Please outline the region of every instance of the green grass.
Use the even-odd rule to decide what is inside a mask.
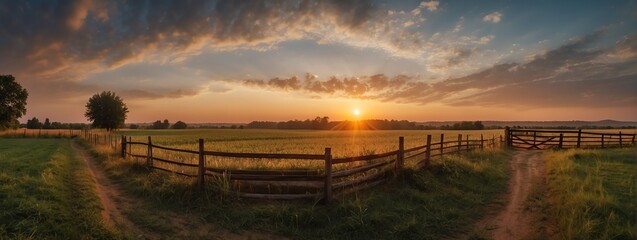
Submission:
[[[557,226],[559,237],[563,239],[633,239],[637,238],[637,170],[637,154],[636,149],[607,149],[587,150],[575,149],[564,151],[550,152],[546,154],[547,181],[550,206],[550,213],[554,218]]]
[[[169,223],[150,222],[143,220],[156,218],[149,209],[160,211],[174,211],[193,215],[204,220],[232,231],[253,230],[263,231],[298,239],[437,239],[447,236],[454,236],[459,231],[468,231],[473,220],[477,219],[496,196],[506,190],[510,153],[498,150],[491,150],[483,152],[475,152],[462,157],[448,156],[444,160],[434,159],[431,170],[405,170],[403,175],[375,189],[339,197],[333,205],[325,206],[315,201],[260,201],[236,198],[232,192],[221,192],[208,185],[204,194],[195,191],[194,180],[156,171],[148,171],[134,160],[120,159],[113,155],[98,154],[100,160],[109,173],[135,195],[147,202],[146,208],[134,209],[126,213],[131,219],[148,230],[171,235]],[[218,184],[208,180],[210,185]]]
[[[101,205],[95,193],[94,184],[87,168],[74,157],[68,139],[8,139],[0,138],[0,210],[0,239],[106,239],[119,238],[117,234],[105,228],[100,215]]]

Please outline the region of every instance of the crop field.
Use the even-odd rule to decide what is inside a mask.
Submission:
[[[122,130],[117,134],[131,136],[133,141],[147,142],[147,136],[151,136],[154,144],[183,149],[197,150],[197,140],[200,138],[204,139],[206,150],[214,151],[237,152],[282,153],[309,154],[323,154],[325,147],[332,148],[332,154],[335,158],[382,153],[398,149],[398,137],[403,136],[405,140],[405,149],[426,144],[426,135],[432,135],[432,142],[440,140],[440,134],[445,134],[445,139],[450,140],[457,139],[458,134],[462,134],[464,139],[468,134],[470,139],[480,139],[480,133],[486,138],[498,137],[505,131],[497,130],[463,131],[441,130],[401,130],[379,131],[331,131],[309,130],[274,130],[252,129],[209,129],[205,130],[193,129],[186,130]]]
[[[128,136],[134,142],[147,142],[150,135],[154,144],[174,148],[192,150],[196,151],[198,147],[198,139],[204,139],[205,151],[254,153],[324,154],[325,148],[331,148],[332,158],[360,156],[383,153],[397,150],[399,144],[398,137],[404,137],[405,149],[426,145],[426,135],[432,135],[432,142],[439,142],[442,133],[447,141],[454,141],[458,139],[458,134],[462,134],[462,139],[479,140],[481,136],[486,139],[497,138],[502,134],[504,130],[461,131],[421,130],[369,131],[324,131],[300,130],[211,129],[205,130],[193,129],[183,130],[122,130],[115,134]],[[221,168],[248,169],[321,169],[325,166],[322,161],[285,160],[263,160],[217,157],[206,157],[206,165]],[[160,158],[175,160],[186,163],[195,163],[197,155],[193,154],[172,152],[154,148],[153,155]],[[145,155],[148,147],[140,145],[131,145],[131,153]],[[337,165],[336,169],[351,167],[358,163]],[[414,165],[416,161],[406,161],[406,166]]]

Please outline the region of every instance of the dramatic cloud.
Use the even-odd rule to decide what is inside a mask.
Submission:
[[[497,11],[490,14],[484,16],[483,19],[484,22],[488,22],[497,23],[501,21],[502,15],[501,13]]]
[[[115,69],[125,65],[139,62],[165,64],[182,60],[205,51],[228,51],[238,49],[268,50],[285,41],[309,39],[322,43],[337,43],[360,47],[381,49],[397,56],[420,56],[426,47],[421,33],[402,29],[425,19],[401,22],[398,16],[390,17],[386,10],[379,9],[369,1],[363,0],[349,1],[327,0],[275,1],[234,1],[230,0],[212,1],[137,1],[63,0],[37,3],[26,1],[7,1],[0,6],[0,21],[4,25],[0,30],[0,72],[16,75],[28,85],[48,84],[47,79],[77,83],[94,74]],[[167,91],[150,87],[146,91],[154,94],[132,94],[149,97]],[[181,94],[167,94],[166,96],[184,96]],[[125,91],[137,91],[123,87]]]
[[[425,8],[432,12],[437,10],[439,5],[439,1],[429,1],[427,2],[422,2],[418,5],[422,8]]]
[[[346,78],[331,77],[325,80],[318,80],[312,75],[307,75],[302,80],[296,77],[265,80],[244,80],[243,85],[277,90],[306,92],[311,95],[318,94],[351,98],[372,99],[383,101],[408,102],[424,104],[435,102],[441,102],[451,105],[501,106],[533,108],[550,106],[557,107],[571,107],[575,106],[604,107],[608,106],[625,107],[637,106],[637,59],[634,55],[622,54],[622,61],[603,61],[605,55],[629,52],[634,46],[635,36],[626,37],[610,49],[589,49],[590,45],[598,40],[603,33],[601,31],[583,37],[537,57],[529,62],[522,64],[517,63],[499,64],[479,72],[458,78],[449,79],[433,83],[420,79],[420,77],[399,75],[394,77],[380,75]],[[456,65],[474,53],[476,49],[455,50],[455,56],[449,60],[448,65]]]

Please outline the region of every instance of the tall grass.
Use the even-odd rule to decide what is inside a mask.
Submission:
[[[134,221],[150,231],[163,232],[168,235],[173,231],[168,223],[142,221],[155,218],[153,211],[174,211],[189,214],[232,231],[251,230],[260,230],[299,239],[385,239],[392,238],[415,239],[436,239],[452,235],[459,230],[467,230],[472,220],[479,217],[489,203],[500,193],[506,189],[509,153],[498,149],[458,156],[450,156],[433,161],[431,170],[408,169],[399,177],[374,189],[338,197],[336,203],[327,206],[318,204],[318,199],[306,201],[260,201],[237,198],[229,188],[223,188],[224,181],[209,181],[205,192],[201,193],[196,190],[194,180],[158,171],[149,171],[133,159],[121,159],[115,155],[96,153],[109,173],[139,198],[146,200],[147,205],[127,213]]]
[[[546,154],[547,181],[551,214],[554,216],[560,238],[567,239],[637,239],[637,166],[637,154],[636,149],[632,149],[605,149],[591,150],[573,149],[565,151],[550,152]]]
[[[101,207],[99,200],[96,195],[93,181],[85,165],[73,156],[67,139],[8,139],[0,138],[0,239],[110,239],[123,237],[116,232],[106,228],[103,223],[100,215]]]

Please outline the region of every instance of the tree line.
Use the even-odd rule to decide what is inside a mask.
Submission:
[[[184,122],[182,121],[178,121],[171,125],[168,119],[164,119],[163,121],[159,120],[156,121],[149,125],[144,127],[146,129],[185,129],[189,126]],[[128,127],[131,129],[139,129],[143,127],[137,124],[130,124]]]
[[[28,119],[26,124],[20,124],[20,128],[21,127],[29,129],[86,129],[90,126],[89,125],[84,123],[71,123],[51,122],[47,117],[43,123],[38,119],[38,118],[34,117],[32,119]]]
[[[302,129],[325,130],[428,130],[433,129],[456,130],[480,130],[485,128],[481,121],[471,122],[464,122],[438,127],[428,126],[405,120],[383,120],[377,119],[354,121],[329,121],[329,117],[318,117],[318,116],[313,119],[280,121],[281,122],[269,121],[252,121],[246,125],[247,128],[258,129]]]

